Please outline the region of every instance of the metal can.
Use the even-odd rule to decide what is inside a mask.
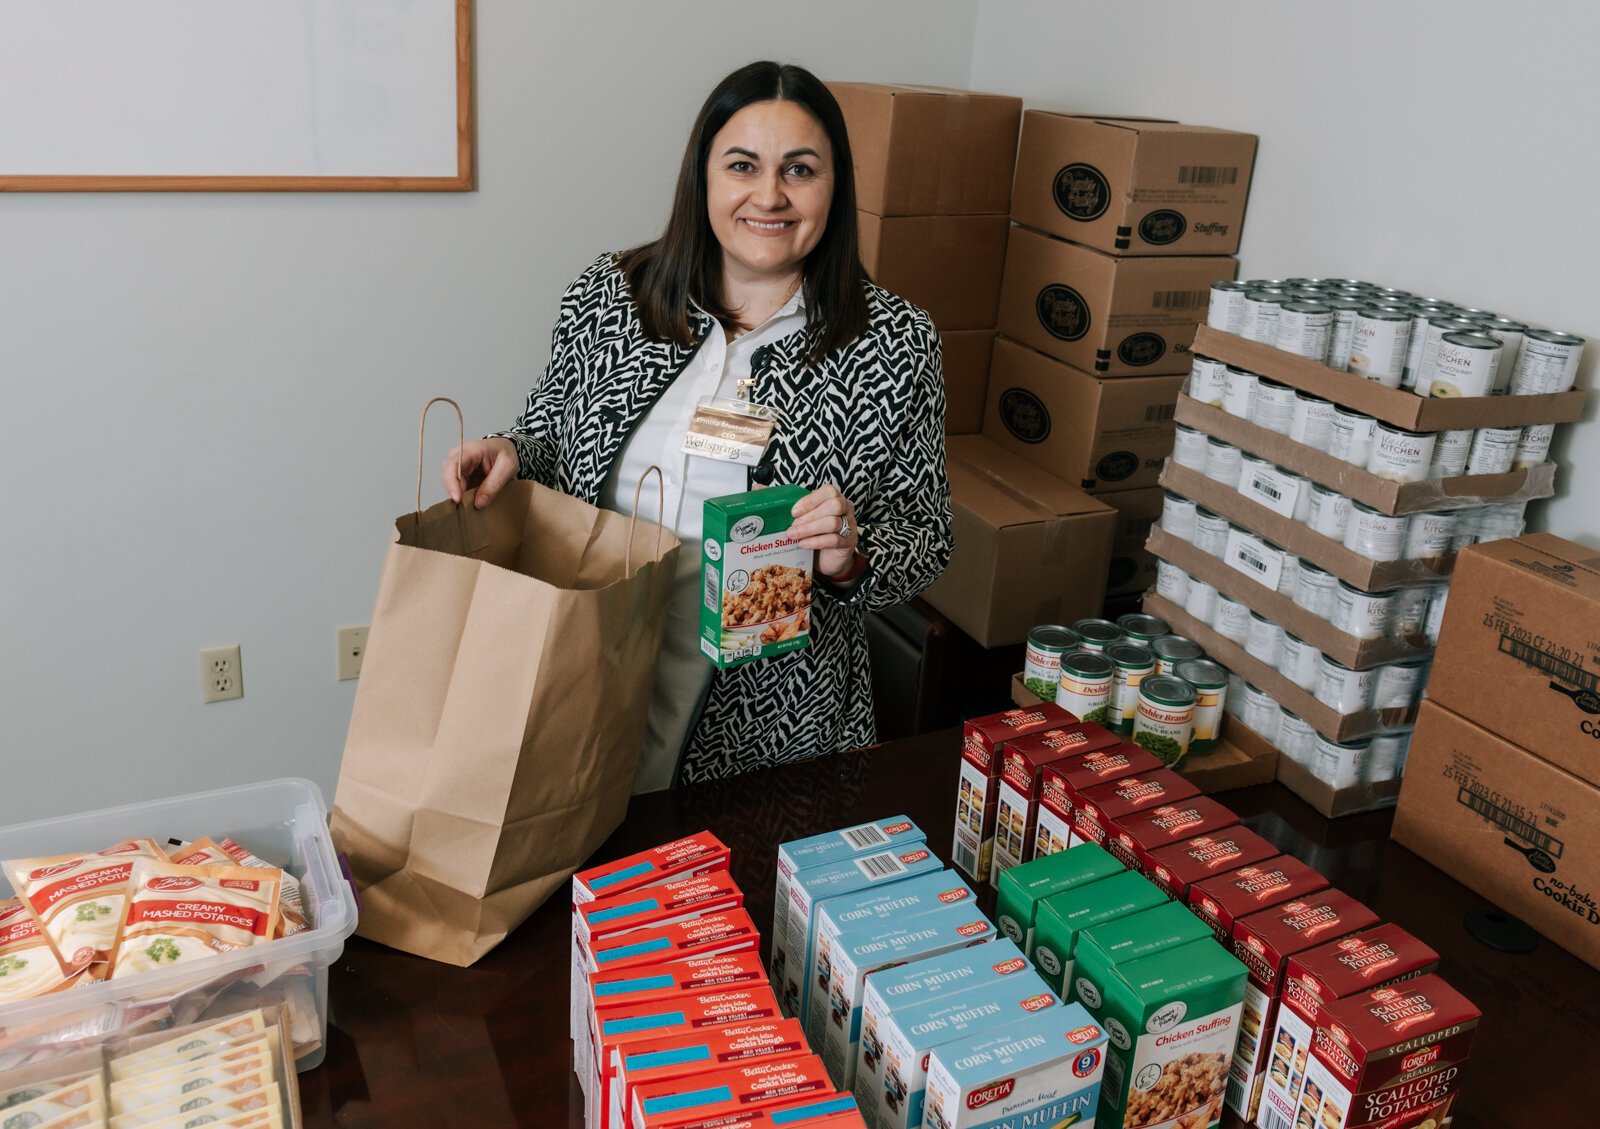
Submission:
[[[1469,508],[1458,511],[1456,531],[1452,539],[1452,551],[1458,552],[1476,543],[1485,508]]]
[[[1250,408],[1250,423],[1286,437],[1290,432],[1296,400],[1296,393],[1293,388],[1261,377],[1258,382]]]
[[[1586,341],[1580,336],[1552,330],[1530,329],[1525,332],[1511,380],[1511,394],[1526,395],[1563,392],[1572,389]]]
[[[1191,577],[1185,607],[1187,614],[1210,627],[1216,617],[1219,594],[1214,586],[1196,577]]]
[[[1279,581],[1276,591],[1287,598],[1292,598],[1295,585],[1297,581],[1301,562],[1299,556],[1285,551],[1282,556],[1282,564],[1279,575]]]
[[[1173,460],[1179,465],[1198,472],[1204,472],[1206,468],[1208,449],[1207,435],[1197,430],[1178,423],[1175,428]]]
[[[1114,664],[1112,697],[1106,727],[1125,734],[1131,732],[1139,694],[1139,686],[1144,679],[1155,672],[1156,662],[1154,652],[1144,645],[1124,641],[1107,646],[1105,654]]]
[[[1348,526],[1353,504],[1351,499],[1322,484],[1314,484],[1311,489],[1309,511],[1305,523],[1309,529],[1323,536],[1342,542]]]
[[[1081,642],[1080,647],[1084,650],[1094,652],[1104,651],[1110,644],[1121,641],[1124,637],[1122,629],[1115,623],[1104,619],[1086,618],[1075,622],[1071,629],[1080,636]]]
[[[1156,675],[1145,679],[1139,686],[1136,713],[1132,725],[1132,742],[1148,750],[1169,767],[1177,766],[1188,753],[1193,734],[1196,693],[1191,685],[1179,677]]]
[[[1393,616],[1393,632],[1397,637],[1414,645],[1421,646],[1432,590],[1426,587],[1412,587],[1398,590]]]
[[[1306,722],[1297,715],[1286,709],[1281,711],[1277,744],[1280,752],[1295,762],[1309,767],[1314,753],[1315,730]]]
[[[1441,587],[1433,595],[1430,601],[1423,637],[1430,646],[1438,646],[1441,627],[1445,613],[1448,597],[1448,587]]]
[[[1412,307],[1412,323],[1406,358],[1400,387],[1409,389],[1414,388],[1418,369],[1430,319],[1450,316],[1449,308],[1432,304],[1419,304]]]
[[[1310,479],[1278,467],[1279,471],[1294,484],[1295,492],[1295,502],[1290,519],[1303,525],[1309,521],[1313,484]]]
[[[1437,357],[1444,335],[1455,333],[1473,333],[1479,331],[1479,327],[1476,321],[1453,314],[1429,318],[1422,349],[1416,364],[1413,376],[1412,390],[1419,396],[1429,396],[1437,363]]]
[[[1547,459],[1552,444],[1555,424],[1526,426],[1522,431],[1513,462],[1513,469],[1525,470],[1542,465]]]
[[[1182,568],[1164,560],[1157,560],[1157,578],[1156,589],[1159,596],[1182,608],[1187,601],[1190,581],[1188,574]]]
[[[1246,652],[1266,665],[1277,669],[1286,633],[1282,627],[1256,612],[1250,612],[1245,643]]]
[[[1336,596],[1338,581],[1332,574],[1311,563],[1303,561],[1292,601],[1298,606],[1324,619],[1331,617]]]
[[[1247,639],[1251,612],[1248,605],[1229,596],[1225,593],[1218,592],[1217,607],[1212,626],[1223,637],[1242,645]]]
[[[1389,632],[1396,603],[1395,592],[1367,592],[1345,582],[1339,581],[1331,623],[1335,629],[1360,639],[1369,640],[1382,638]]]
[[[1189,543],[1194,543],[1197,507],[1194,501],[1168,491],[1164,493],[1160,527],[1170,535]]]
[[[1320,363],[1324,361],[1328,354],[1332,323],[1332,309],[1319,301],[1298,300],[1281,304],[1276,348]]]
[[[1334,296],[1326,298],[1323,303],[1329,307],[1332,314],[1332,323],[1330,329],[1330,339],[1326,363],[1337,371],[1347,371],[1353,338],[1355,322],[1359,311],[1366,306],[1365,298],[1350,296],[1349,292],[1340,291]]]
[[[1245,296],[1249,287],[1244,283],[1228,280],[1222,280],[1211,283],[1208,306],[1207,326],[1235,335],[1239,334],[1243,323]]]
[[[1195,695],[1193,722],[1193,735],[1189,751],[1196,754],[1209,751],[1217,744],[1222,727],[1229,680],[1228,672],[1218,664],[1208,660],[1200,659],[1183,662],[1177,666],[1175,673],[1193,688]]]
[[[1224,712],[1242,723],[1244,714],[1244,697],[1247,685],[1244,679],[1238,674],[1230,671],[1228,677],[1228,688],[1224,704]]]
[[[1483,508],[1478,511],[1480,515],[1476,543],[1483,543],[1518,536],[1524,531],[1526,502],[1513,502]]]
[[[1327,452],[1330,440],[1334,407],[1332,402],[1302,391],[1296,391],[1288,438],[1319,451]]]
[[[1364,467],[1369,459],[1377,422],[1373,417],[1342,406],[1336,406],[1332,418],[1328,454],[1358,467]]]
[[[1441,338],[1427,395],[1433,398],[1473,397],[1491,395],[1495,386],[1501,357],[1502,343],[1495,338],[1482,332],[1456,332],[1446,334]]]
[[[1241,419],[1250,419],[1260,378],[1256,374],[1229,366],[1226,370],[1224,395],[1221,407],[1229,414]]]
[[[1376,672],[1372,670],[1354,670],[1323,654],[1319,660],[1318,679],[1315,694],[1316,699],[1324,705],[1343,715],[1359,713],[1371,708],[1376,681]]]
[[[1370,560],[1383,562],[1401,559],[1407,530],[1407,517],[1384,514],[1359,502],[1352,502],[1352,511],[1343,542],[1345,547]]]
[[[1284,638],[1278,667],[1279,673],[1303,690],[1314,691],[1319,675],[1320,652],[1312,645],[1287,632]]]
[[[1466,467],[1466,475],[1498,474],[1510,471],[1514,465],[1516,452],[1520,442],[1522,429],[1517,427],[1505,428],[1480,428],[1475,432]]]
[[[1221,406],[1226,392],[1227,366],[1224,362],[1196,354],[1193,360],[1185,391],[1194,400],[1212,406]]]
[[[1420,694],[1424,673],[1429,662],[1426,658],[1386,664],[1378,668],[1373,705],[1377,710],[1405,710],[1414,705]]]
[[[1118,617],[1117,624],[1124,632],[1125,636],[1129,641],[1146,646],[1155,639],[1170,634],[1170,626],[1166,621],[1152,615],[1137,613],[1131,613]]]
[[[1412,733],[1410,727],[1377,734],[1371,738],[1364,773],[1366,783],[1376,784],[1386,782],[1401,777],[1405,760],[1409,749]]]
[[[1246,292],[1240,335],[1246,339],[1269,345],[1276,344],[1281,305],[1285,292],[1279,290],[1253,289]]]
[[[1113,681],[1114,664],[1105,654],[1081,650],[1067,653],[1061,659],[1061,673],[1055,703],[1082,721],[1103,724],[1107,721]]]
[[[1069,628],[1058,625],[1038,625],[1028,631],[1025,653],[1024,684],[1029,691],[1045,701],[1053,701],[1060,680],[1061,656],[1079,647],[1079,636]]]
[[[1266,692],[1247,682],[1244,698],[1243,724],[1269,743],[1276,744],[1281,718],[1281,706]]]
[[[1437,433],[1413,431],[1380,421],[1375,427],[1372,450],[1366,465],[1368,471],[1384,479],[1401,483],[1420,482],[1427,479]]]
[[[1366,761],[1370,753],[1370,740],[1366,739],[1339,744],[1319,734],[1314,739],[1314,754],[1311,770],[1317,778],[1335,790],[1356,787],[1361,781]]]
[[[1409,517],[1403,557],[1408,560],[1423,560],[1440,558],[1449,554],[1460,516],[1457,511],[1439,511],[1414,514]]]
[[[1437,432],[1433,455],[1428,476],[1432,478],[1453,477],[1464,473],[1471,447],[1474,431],[1469,428],[1448,430]]]
[[[1225,555],[1228,534],[1230,527],[1227,519],[1202,507],[1197,507],[1196,526],[1194,544],[1197,549],[1211,556],[1220,558]]]
[[[1354,374],[1392,388],[1399,387],[1409,340],[1411,317],[1407,312],[1370,306],[1357,313],[1353,329],[1348,371]]]
[[[1165,675],[1173,674],[1178,666],[1186,662],[1204,657],[1204,652],[1198,643],[1185,637],[1176,635],[1166,635],[1151,641],[1150,648],[1156,655],[1157,673]]]
[[[1483,321],[1483,331],[1501,342],[1502,348],[1494,387],[1491,394],[1500,395],[1509,393],[1513,374],[1527,325],[1506,317],[1496,316]]]
[[[1242,455],[1239,448],[1213,437],[1208,439],[1208,451],[1205,472],[1206,477],[1232,489],[1237,489],[1242,468]]]

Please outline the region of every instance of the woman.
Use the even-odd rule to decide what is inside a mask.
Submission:
[[[666,522],[683,541],[636,792],[870,744],[875,738],[863,615],[915,596],[939,575],[951,551],[949,490],[944,461],[944,405],[939,340],[926,314],[868,281],[858,256],[853,167],[842,113],[824,85],[803,68],[759,61],[728,75],[708,97],[690,134],[666,231],[655,242],[595,261],[564,294],[548,367],[513,429],[463,447],[460,464],[481,508],[514,476],[532,479],[596,504],[628,512],[640,473],[654,463],[664,471]],[[702,502],[773,482],[812,487],[795,508],[794,537],[816,552],[810,647],[717,672],[697,651]],[[686,455],[681,444],[695,407],[705,397],[740,395],[773,411],[776,422],[764,454],[754,468]],[[459,502],[463,488],[453,450],[442,468],[446,491]]]

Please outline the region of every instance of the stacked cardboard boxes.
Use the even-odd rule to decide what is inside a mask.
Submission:
[[[1250,134],[1144,119],[1082,116],[1030,110],[1024,116],[1012,201],[1012,219],[984,420],[985,437],[1112,505],[1119,515],[1108,566],[1108,596],[1139,592],[1154,580],[1154,561],[1144,549],[1144,538],[1162,505],[1157,479],[1174,440],[1173,412],[1195,329],[1213,281],[1232,279],[1256,145]]]

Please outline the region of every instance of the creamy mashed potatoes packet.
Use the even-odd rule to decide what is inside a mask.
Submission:
[[[83,981],[81,975],[65,975],[50,944],[20,899],[0,900],[0,1005],[59,991]],[[5,1107],[4,1095],[0,1093],[0,1109]]]
[[[190,866],[141,858],[134,863],[129,884],[126,913],[113,967],[113,978],[170,967],[272,939],[277,924],[279,875],[280,871],[232,866]]]
[[[11,885],[49,941],[64,973],[72,976],[93,964],[107,964],[113,959],[134,859],[165,860],[166,856],[154,839],[130,839],[99,852],[7,861],[0,865]]]
[[[172,862],[182,865],[216,865],[249,867],[276,871],[279,875],[279,921],[274,937],[289,936],[309,928],[299,881],[288,873],[264,861],[228,838],[218,841],[202,838],[189,842],[173,841],[169,856]]]

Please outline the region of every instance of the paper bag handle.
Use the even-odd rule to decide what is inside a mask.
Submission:
[[[664,483],[659,466],[651,465],[641,474],[637,483],[631,515],[625,563],[629,577],[637,572],[632,563],[632,552],[640,499],[645,480],[653,473],[656,477],[658,485],[658,509],[657,532],[654,553],[659,558],[661,534],[664,522]]]
[[[464,416],[457,402],[450,398],[441,396],[430,399],[422,410],[419,428],[418,461],[416,504],[416,514],[420,517],[422,509],[422,501],[424,446],[426,423],[429,410],[434,404],[445,403],[455,410],[458,418],[458,445],[456,449],[457,459],[458,480],[465,490],[465,482],[462,470],[462,450],[464,446]]]

